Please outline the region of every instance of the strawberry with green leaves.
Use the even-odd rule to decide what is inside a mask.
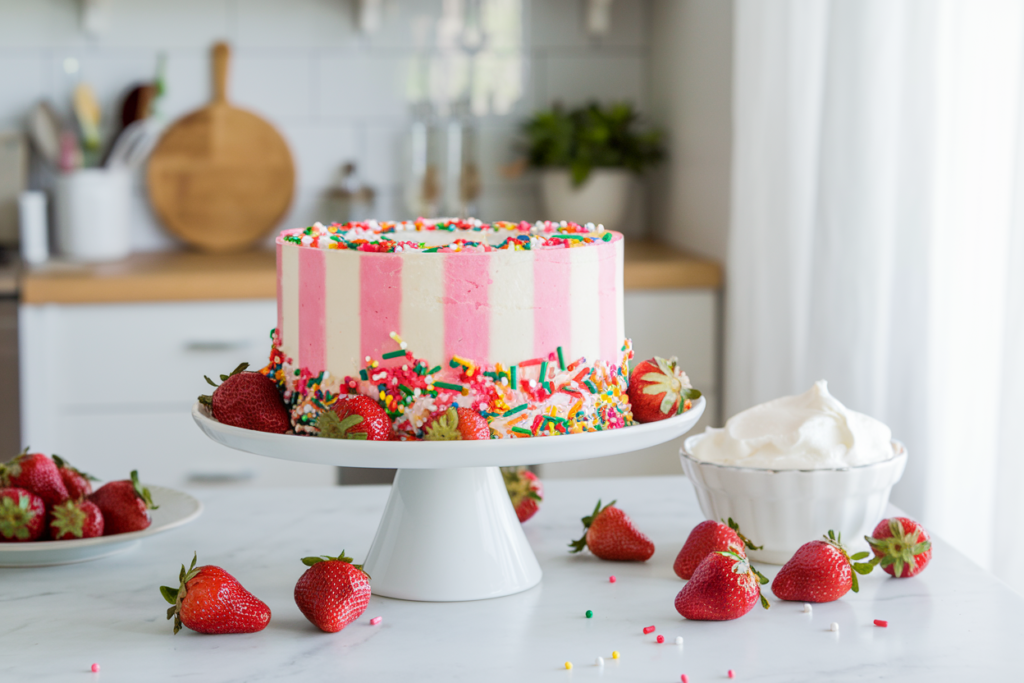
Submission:
[[[586,546],[596,556],[604,560],[621,561],[646,561],[654,554],[655,548],[653,542],[635,527],[631,519],[621,509],[614,507],[616,500],[602,508],[600,499],[592,514],[581,519],[585,529],[583,537],[569,544],[572,553],[581,552]]]
[[[383,441],[392,440],[393,434],[389,417],[376,401],[364,395],[343,395],[329,409],[320,414],[317,420],[318,436],[326,438]]]
[[[203,377],[214,389],[212,395],[201,395],[199,401],[210,408],[214,418],[221,423],[242,428],[272,433],[283,434],[292,428],[288,411],[274,381],[259,372],[246,372],[249,363],[242,363],[228,375],[219,375],[222,382],[219,386],[208,377]]]
[[[543,487],[536,474],[524,467],[502,467],[501,469],[506,488],[518,518],[521,523],[526,521],[536,514],[543,499]]]
[[[370,578],[362,569],[362,565],[354,565],[343,551],[337,556],[306,557],[301,560],[308,568],[299,579],[295,587],[294,596],[296,604],[309,621],[325,632],[332,633],[340,631],[360,616],[366,609],[371,595]]]
[[[248,591],[230,574],[220,567],[211,565],[196,567],[197,557],[195,554],[188,570],[182,565],[177,589],[166,586],[160,586],[161,595],[172,605],[167,611],[167,619],[174,619],[174,634],[178,633],[183,625],[192,630],[207,634],[251,633],[263,630],[270,621],[271,612],[268,606]]]
[[[869,536],[865,537],[876,557],[872,562],[880,564],[885,572],[897,578],[907,578],[915,576],[924,570],[930,561],[932,554],[932,548],[928,532],[917,522],[905,517],[895,517],[881,521]]]
[[[481,414],[469,408],[453,406],[434,418],[424,426],[424,433],[423,440],[430,441],[465,440],[485,440],[490,439],[489,423]]]
[[[153,502],[149,489],[141,486],[137,470],[133,470],[130,475],[130,479],[109,482],[88,496],[89,500],[99,507],[104,517],[104,535],[112,535],[147,529],[152,521],[148,510],[159,509]]]
[[[49,525],[51,538],[56,541],[98,537],[103,535],[104,529],[104,519],[101,511],[98,506],[88,500],[80,499],[71,499],[51,508],[50,520]]]
[[[768,579],[750,565],[746,557],[731,551],[713,551],[702,560],[687,583],[676,596],[675,607],[680,614],[689,620],[720,621],[736,619],[750,612],[759,600],[763,608],[768,609],[770,604],[760,591],[760,586],[768,583]]]
[[[41,453],[30,453],[26,450],[7,463],[0,465],[0,485],[25,489],[40,497],[47,506],[51,506],[63,502],[69,498],[69,494],[56,464],[52,459]]]
[[[35,494],[22,488],[12,487],[0,488],[0,542],[31,542],[39,539],[45,531],[46,507],[42,498]]]
[[[730,517],[727,524],[709,520],[700,523],[692,530],[674,562],[673,568],[678,577],[689,580],[698,566],[710,553],[718,551],[731,551],[742,557],[746,557],[745,549],[759,550],[762,546],[757,546],[740,533],[738,524]]]
[[[841,543],[841,537],[830,530],[823,540],[811,541],[801,546],[790,560],[780,570],[771,585],[773,593],[781,600],[818,603],[835,601],[851,590],[858,592],[859,588],[857,575],[871,573],[874,564],[859,562],[870,554],[866,551],[850,556]]]
[[[98,481],[98,479],[73,467],[65,460],[57,455],[53,455],[53,460],[56,465],[67,490],[69,497],[76,500],[85,497],[93,491],[91,481]]]
[[[692,401],[702,394],[692,387],[689,379],[679,366],[675,356],[667,360],[659,357],[639,362],[630,375],[627,394],[630,402],[633,416],[637,422],[646,423],[666,419],[690,409]]]

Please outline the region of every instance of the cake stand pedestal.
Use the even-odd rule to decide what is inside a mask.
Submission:
[[[698,398],[689,411],[666,420],[609,431],[524,439],[441,442],[383,442],[327,439],[265,433],[224,425],[213,419],[207,409],[197,402],[191,414],[209,439],[244,452],[294,461],[352,467],[398,468],[381,522],[364,564],[374,595],[420,601],[463,601],[498,597],[526,590],[538,584],[543,574],[513,509],[498,467],[548,463],[601,457],[646,448],[682,436],[696,424],[705,409],[705,399]]]

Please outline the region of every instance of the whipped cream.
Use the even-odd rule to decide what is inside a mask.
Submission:
[[[691,455],[697,460],[731,466],[765,469],[830,469],[866,465],[886,460],[894,456],[889,427],[873,418],[848,409],[828,392],[827,381],[819,380],[804,394],[783,397],[758,405],[733,416],[722,429],[707,428],[702,438],[695,440]]]

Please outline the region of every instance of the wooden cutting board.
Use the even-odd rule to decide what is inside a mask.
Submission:
[[[290,205],[294,189],[295,175],[293,160],[284,139],[269,123],[252,113],[232,106],[226,99],[228,65],[230,53],[227,44],[217,43],[213,49],[214,99],[209,105],[178,120],[165,132],[152,153],[147,167],[147,183],[150,200],[158,216],[169,231],[200,250],[221,252],[242,249],[261,239],[277,225]]]

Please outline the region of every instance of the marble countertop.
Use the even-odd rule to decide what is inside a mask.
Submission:
[[[932,564],[919,578],[898,581],[880,573],[861,578],[861,591],[802,614],[802,604],[772,600],[772,607],[730,622],[688,622],[676,613],[672,601],[684,583],[672,573],[672,562],[691,528],[702,519],[690,485],[683,477],[549,480],[542,510],[524,526],[546,576],[538,587],[511,597],[466,603],[420,603],[373,597],[364,616],[338,634],[322,634],[303,618],[292,600],[293,585],[304,570],[299,557],[345,550],[359,561],[367,552],[387,497],[388,487],[199,491],[207,510],[193,524],[146,540],[130,552],[83,564],[31,569],[0,569],[0,681],[202,681],[537,681],[678,681],[684,672],[692,683],[726,680],[730,668],[740,681],[920,681],[1019,680],[1024,657],[1019,619],[1024,600],[937,537]],[[272,621],[263,633],[208,637],[185,630],[174,637],[158,585],[175,585],[180,564],[190,560],[195,549],[201,562],[223,566],[272,608]],[[566,544],[581,533],[579,518],[591,512],[597,499],[614,499],[656,543],[655,557],[643,564],[604,562],[588,554],[568,555]],[[445,562],[444,547],[422,561]],[[888,629],[872,626],[873,619],[888,619]],[[100,674],[89,673],[93,662],[101,664]],[[651,635],[641,633],[648,624],[658,627]],[[779,568],[761,565],[771,578]],[[840,624],[839,634],[828,631],[831,622]],[[384,619],[377,627],[368,623],[376,615]]]

